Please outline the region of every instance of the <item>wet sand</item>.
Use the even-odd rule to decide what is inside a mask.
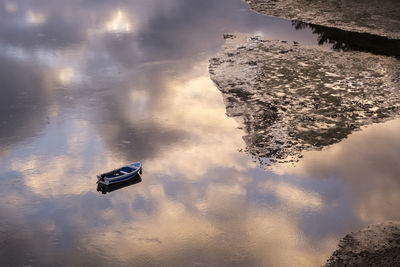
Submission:
[[[397,11],[400,10],[400,1],[394,0],[368,0],[354,1],[316,0],[311,1],[307,0],[245,0],[253,10],[266,15],[275,16],[315,24],[343,29],[348,31],[368,33],[387,37],[393,39],[400,39],[400,13]]]

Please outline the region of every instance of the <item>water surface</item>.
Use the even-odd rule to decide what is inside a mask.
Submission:
[[[223,42],[222,33],[239,31],[263,35],[267,38],[296,41],[316,46],[319,38],[308,29],[297,32],[290,21],[259,15],[249,10],[246,4],[239,0],[161,0],[105,1],[80,0],[70,1],[0,1],[0,188],[0,265],[65,266],[219,266],[224,265],[269,266],[320,266],[335,248],[338,239],[344,234],[374,222],[399,218],[400,170],[396,161],[399,157],[400,145],[397,135],[400,129],[398,120],[372,126],[325,150],[307,154],[296,168],[281,165],[269,170],[260,169],[252,158],[241,151],[244,147],[243,132],[236,121],[227,117],[221,94],[208,77],[208,61],[219,49]],[[143,161],[144,173],[141,182],[104,194],[96,191],[96,175],[136,160]]]

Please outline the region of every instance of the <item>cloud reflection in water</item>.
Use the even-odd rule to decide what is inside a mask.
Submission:
[[[346,140],[321,152],[306,152],[304,159],[300,164],[298,168],[288,168],[286,169],[278,167],[277,171],[281,173],[285,173],[316,177],[326,179],[339,179],[348,189],[349,193],[353,199],[353,207],[355,215],[365,224],[377,223],[387,220],[400,220],[397,210],[400,202],[400,197],[398,193],[400,189],[400,170],[397,160],[400,156],[400,143],[398,138],[398,134],[400,130],[400,119],[391,121],[366,127],[361,131],[355,133]]]
[[[0,122],[7,126],[0,128],[0,214],[4,215],[0,223],[0,249],[5,257],[0,257],[0,265],[66,265],[70,266],[151,265],[300,265],[319,266],[334,248],[336,239],[345,232],[363,223],[362,218],[376,214],[375,219],[393,218],[396,204],[396,170],[386,165],[381,186],[374,187],[372,178],[358,190],[368,193],[354,193],[354,199],[333,198],[331,185],[340,192],[356,190],[351,183],[359,181],[360,176],[334,155],[327,155],[343,165],[338,176],[332,177],[332,166],[324,162],[314,162],[312,167],[304,167],[300,173],[279,175],[259,169],[246,154],[236,151],[244,146],[237,123],[226,117],[222,97],[210,80],[207,69],[208,61],[222,43],[222,33],[229,31],[265,32],[273,37],[308,41],[314,38],[309,34],[296,32],[289,21],[263,17],[249,11],[245,3],[239,0],[208,1],[186,0],[114,2],[104,1],[78,1],[69,2],[40,0],[30,3],[0,1],[0,79],[2,83],[0,102]],[[144,160],[143,182],[102,197],[95,189],[95,175],[134,160]],[[26,14],[30,9],[43,15],[44,20],[33,26],[26,26]],[[357,203],[372,203],[363,197],[368,194],[382,200],[383,192],[391,196],[390,201],[362,206]],[[105,31],[113,13],[117,19],[115,35]],[[329,221],[337,214],[345,219],[333,226]],[[386,147],[378,147],[382,153],[395,152]],[[343,206],[349,205],[352,211],[343,213]],[[317,173],[326,179],[314,179]]]

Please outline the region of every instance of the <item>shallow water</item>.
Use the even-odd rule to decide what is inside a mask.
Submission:
[[[221,94],[209,78],[208,59],[216,54],[223,42],[222,33],[239,31],[263,35],[267,38],[294,41],[316,45],[319,38],[308,29],[297,32],[290,21],[260,15],[250,11],[241,0],[209,0],[63,1],[32,1],[0,1],[0,193],[0,265],[65,266],[95,265],[100,266],[219,266],[223,265],[286,266],[317,266],[323,264],[344,234],[375,222],[400,218],[398,212],[400,200],[400,169],[396,161],[400,157],[399,119],[371,126],[352,135],[344,141],[322,151],[307,153],[297,167],[277,165],[267,171],[260,167],[244,152],[243,132],[236,121],[227,117]],[[143,161],[144,171],[141,182],[104,194],[96,191],[96,175],[136,160]]]

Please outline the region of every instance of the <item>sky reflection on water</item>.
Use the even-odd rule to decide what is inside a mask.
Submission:
[[[316,266],[324,262],[343,234],[372,222],[397,218],[400,169],[396,168],[399,122],[395,121],[371,127],[324,151],[311,153],[305,157],[298,168],[283,168],[270,171],[259,169],[252,159],[239,151],[244,145],[238,123],[226,116],[221,95],[208,76],[208,59],[221,47],[223,33],[235,31],[261,33],[274,39],[294,40],[314,44],[318,38],[309,31],[297,32],[288,21],[257,15],[239,0],[207,1],[188,0],[138,1],[42,1],[0,1],[0,167],[0,265],[94,265],[98,266],[125,265],[145,266],[164,265],[178,266],[197,265],[201,266],[242,265]],[[143,160],[144,172],[142,182],[105,195],[96,192],[95,175],[134,160]],[[371,150],[371,139],[376,146]]]

